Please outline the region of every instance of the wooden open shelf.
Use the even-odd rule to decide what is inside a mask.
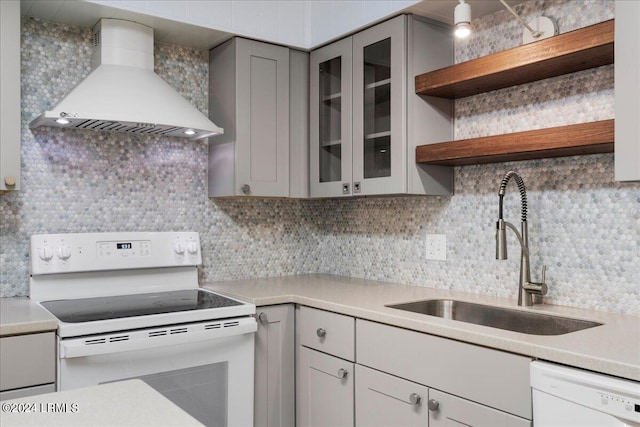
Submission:
[[[614,19],[601,23],[490,55],[419,75],[415,77],[416,94],[455,99],[557,76],[614,63]]]
[[[431,144],[416,147],[416,163],[455,166],[511,161],[515,161],[589,154],[609,153],[614,151],[614,120],[601,121],[507,134]]]

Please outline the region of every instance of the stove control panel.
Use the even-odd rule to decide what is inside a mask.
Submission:
[[[98,271],[187,266],[196,266],[202,264],[199,236],[196,232],[126,232],[122,233],[89,233],[34,235],[31,238],[31,275]]]
[[[146,257],[151,255],[151,242],[147,240],[139,241],[129,240],[131,241],[103,241],[97,242],[97,256],[103,258],[134,257]]]

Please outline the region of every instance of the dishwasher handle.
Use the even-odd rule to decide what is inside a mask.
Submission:
[[[100,335],[80,338],[61,339],[59,345],[59,357],[63,359],[74,358],[164,347],[208,340],[214,340],[239,335],[255,333],[257,329],[257,324],[254,317],[245,317],[247,318],[228,319],[184,325],[173,325],[165,327]]]

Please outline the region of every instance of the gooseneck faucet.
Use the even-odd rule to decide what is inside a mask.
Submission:
[[[532,295],[545,295],[548,289],[545,280],[545,276],[546,266],[543,266],[542,277],[542,283],[531,282],[528,240],[527,213],[527,197],[524,182],[520,176],[514,171],[509,171],[503,178],[498,192],[499,198],[499,218],[496,225],[496,259],[501,260],[507,260],[506,227],[510,228],[515,234],[521,246],[520,275],[518,293],[518,306],[533,306],[533,301]],[[521,197],[521,233],[519,233],[515,226],[503,219],[503,201],[507,185],[512,178],[516,181]]]

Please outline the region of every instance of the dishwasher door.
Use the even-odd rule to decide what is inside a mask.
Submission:
[[[531,383],[533,395],[533,419],[535,427],[622,427],[627,426],[640,427],[640,383],[549,363],[536,361],[531,363]]]

